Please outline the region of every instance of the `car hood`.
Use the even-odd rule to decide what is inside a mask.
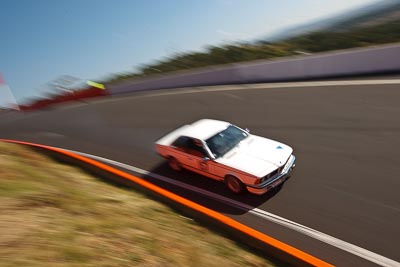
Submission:
[[[241,142],[235,147],[223,156],[223,157],[216,159],[216,162],[258,177],[262,177],[277,169],[278,167],[282,167],[286,162],[294,150],[285,144],[269,139],[253,135],[251,135]]]

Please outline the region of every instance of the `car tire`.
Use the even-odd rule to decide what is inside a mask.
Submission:
[[[241,194],[245,192],[246,190],[245,185],[237,178],[231,175],[227,175],[224,181],[227,188],[232,192],[236,194]]]
[[[169,167],[175,171],[180,171],[182,170],[182,166],[180,162],[175,158],[173,157],[169,157],[168,161]]]

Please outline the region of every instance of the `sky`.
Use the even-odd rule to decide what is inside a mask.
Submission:
[[[63,75],[70,75],[81,79],[99,80],[113,73],[132,72],[138,67],[180,52],[196,51],[204,49],[208,46],[244,40],[250,40],[265,36],[284,28],[320,19],[376,1],[370,0],[187,0],[66,0],[62,1],[44,0],[0,0],[0,73],[17,100],[21,103],[32,97],[42,95],[47,83]],[[1,90],[4,86],[0,86],[0,107],[3,99]]]

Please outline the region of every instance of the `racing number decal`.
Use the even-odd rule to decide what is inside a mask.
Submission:
[[[199,166],[201,171],[206,171],[207,173],[208,169],[208,165],[207,162],[201,161],[199,161]]]

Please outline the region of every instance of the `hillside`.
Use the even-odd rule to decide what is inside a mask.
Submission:
[[[340,16],[336,19],[329,22],[321,22],[324,26],[319,30],[315,30],[286,39],[274,42],[268,41],[259,41],[251,43],[233,44],[221,46],[210,46],[205,51],[199,52],[193,52],[177,54],[170,57],[144,66],[134,73],[123,73],[115,75],[104,83],[116,83],[128,79],[145,77],[152,75],[216,65],[226,64],[263,59],[269,59],[301,54],[309,54],[328,51],[393,43],[400,41],[400,1],[395,0],[381,2],[375,5],[366,7],[360,11],[345,15]],[[379,4],[379,8],[375,9],[378,5]]]
[[[77,168],[59,163],[26,147],[14,144],[0,143],[0,266],[60,266],[158,266],[277,266],[275,264],[215,232],[202,226],[193,220],[182,216],[166,206],[148,198],[139,192],[126,188],[114,186],[88,174]]]

